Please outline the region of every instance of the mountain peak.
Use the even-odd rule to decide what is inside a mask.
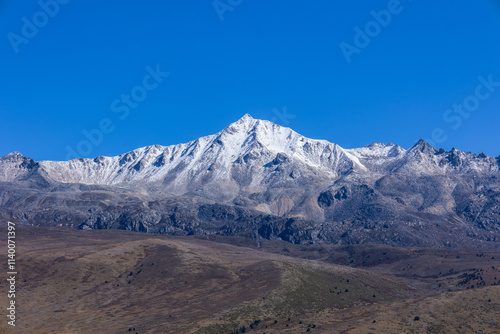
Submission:
[[[249,113],[245,113],[243,117],[241,118],[244,119],[254,119]]]
[[[235,122],[230,124],[220,132],[223,134],[234,134],[239,132],[243,133],[246,132],[252,128],[258,120],[255,119],[248,113]]]
[[[24,158],[24,157],[21,153],[17,151],[13,151],[13,152],[7,154],[1,157],[1,159],[5,159],[20,158]]]
[[[419,139],[414,145],[414,146],[418,146],[427,144],[425,140],[423,139]]]
[[[284,130],[289,132],[293,132],[293,130],[279,125],[271,121],[253,118],[250,114],[247,113],[241,118],[237,121],[229,125],[220,132],[224,135],[233,135],[239,133],[244,136],[247,136],[251,133],[255,134],[268,136],[272,137],[275,131],[280,131]]]
[[[236,122],[234,122],[240,124],[243,123],[250,123],[255,120],[250,114],[247,113]]]
[[[434,147],[429,144],[423,139],[419,139],[408,151],[419,151],[423,153],[428,153],[435,154],[437,151]]]

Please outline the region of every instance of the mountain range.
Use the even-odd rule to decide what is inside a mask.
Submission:
[[[0,218],[36,226],[64,226],[83,229],[118,229],[175,235],[210,234],[239,236],[256,239],[278,239],[299,244],[347,244],[374,243],[403,246],[497,249],[500,241],[500,158],[453,149],[449,151],[434,148],[422,139],[407,150],[395,144],[373,143],[362,148],[346,149],[325,140],[309,139],[290,129],[265,120],[254,119],[248,114],[217,133],[182,144],[168,146],[152,145],[113,157],[100,156],[93,159],[75,159],[68,161],[35,161],[15,151],[0,158]]]

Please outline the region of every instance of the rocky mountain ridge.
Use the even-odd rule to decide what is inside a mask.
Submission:
[[[421,140],[407,150],[395,144],[373,143],[362,148],[346,149],[324,140],[309,139],[286,127],[246,115],[217,133],[183,144],[168,146],[147,146],[118,156],[64,161],[35,161],[15,152],[0,158],[0,216],[28,224],[72,226],[82,228],[115,228],[169,234],[222,234],[271,239],[281,239],[296,243],[377,243],[439,247],[496,247],[500,237],[500,158],[454,150],[439,150]]]

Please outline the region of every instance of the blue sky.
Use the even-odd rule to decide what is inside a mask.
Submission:
[[[500,5],[498,0],[456,1],[393,0],[389,1],[268,1],[250,0],[162,1],[18,1],[0,1],[0,156],[16,150],[37,160],[62,160],[76,156],[91,157],[120,154],[142,146],[176,144],[217,132],[246,113],[287,126],[308,137],[328,140],[347,148],[363,146],[373,142],[393,142],[407,148],[420,138],[429,139],[436,147],[451,148],[500,156]]]

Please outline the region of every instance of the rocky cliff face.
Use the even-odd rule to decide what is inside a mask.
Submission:
[[[394,144],[373,143],[363,148],[346,149],[323,140],[308,139],[290,129],[246,115],[217,134],[200,138],[189,143],[170,146],[148,146],[114,157],[101,157],[60,162],[52,161],[36,162],[15,152],[0,158],[0,213],[4,218],[36,225],[58,225],[85,228],[118,228],[137,231],[174,234],[221,234],[272,239],[281,239],[296,243],[378,243],[438,247],[497,247],[500,237],[500,158],[472,154],[454,149],[450,151],[438,150],[421,140],[408,150]]]

